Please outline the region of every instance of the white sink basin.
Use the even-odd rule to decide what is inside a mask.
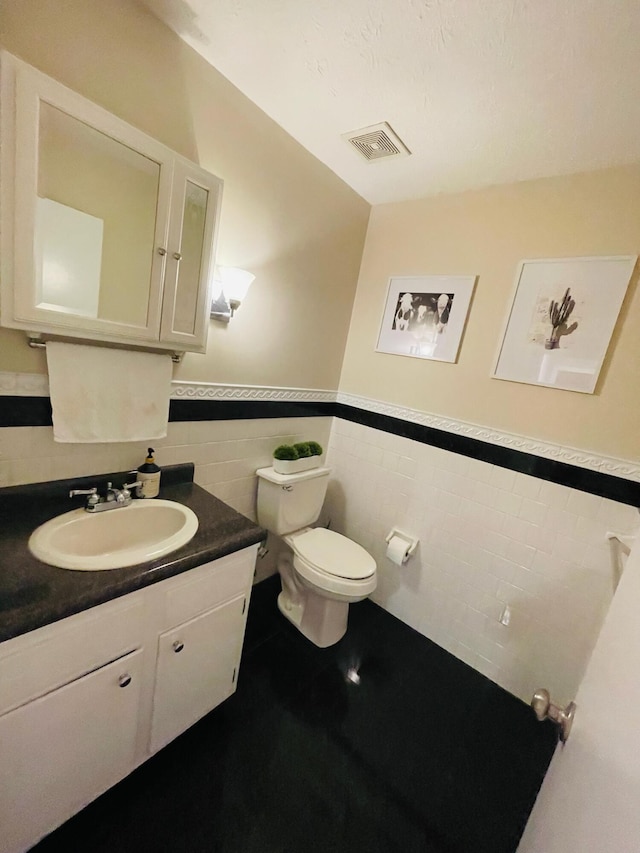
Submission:
[[[125,567],[156,559],[178,549],[194,536],[198,528],[198,519],[191,509],[176,502],[164,500],[137,500],[128,506],[96,513],[78,509],[60,515],[43,524],[32,533],[28,545],[31,553],[43,562],[59,568],[93,571]]]

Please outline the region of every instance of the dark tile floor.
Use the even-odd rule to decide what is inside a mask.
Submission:
[[[538,724],[531,709],[369,601],[352,605],[348,635],[334,647],[322,651],[305,640],[277,611],[278,578],[271,578],[254,588],[237,694],[33,849],[41,853],[56,851],[112,853],[360,853],[514,853],[555,745],[555,732],[551,724]],[[345,676],[354,667],[361,678],[357,685]]]

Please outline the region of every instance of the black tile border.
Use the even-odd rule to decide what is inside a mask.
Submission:
[[[226,420],[272,418],[335,416],[336,402],[326,402],[285,401],[269,400],[257,401],[208,399],[196,400],[170,399],[169,422],[187,421]]]
[[[486,462],[613,500],[640,507],[640,483],[549,459],[521,451],[496,445],[488,442],[361,409],[343,404],[337,403],[335,415],[347,420]]]
[[[0,395],[0,427],[13,427],[52,426],[52,416],[50,398],[41,396],[8,396]]]
[[[340,403],[270,400],[257,401],[208,399],[200,400],[171,399],[170,403],[169,422],[176,422],[334,416],[388,433],[438,447],[462,455],[626,504],[640,507],[640,484],[630,480],[598,472],[465,436]],[[49,397],[0,396],[0,427],[48,426],[52,424]]]

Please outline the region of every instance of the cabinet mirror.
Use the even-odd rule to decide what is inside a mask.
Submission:
[[[146,325],[149,304],[155,225],[160,172],[159,164],[51,105],[43,102],[39,111],[35,248],[36,280],[36,307],[138,326]]]
[[[2,325],[43,333],[180,350],[204,351],[208,324],[209,281],[222,181],[101,108],[10,55],[3,53],[1,91],[2,176],[5,187],[2,198]]]

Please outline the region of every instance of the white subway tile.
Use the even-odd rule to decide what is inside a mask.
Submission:
[[[512,562],[528,569],[532,568],[536,556],[543,553],[536,550],[535,548],[520,541],[509,539],[506,554],[503,554]]]
[[[632,532],[636,530],[640,521],[640,515],[637,508],[632,506],[616,502],[603,498],[598,513],[599,519],[605,526],[611,527],[615,530],[626,532]]]
[[[528,499],[533,500],[537,500],[541,490],[541,481],[531,476],[521,473],[517,473],[513,489],[514,494],[516,494]]]
[[[495,531],[483,529],[481,534],[482,546],[488,551],[495,555],[502,557],[509,557],[509,552],[513,542],[510,538]]]
[[[507,491],[513,491],[516,479],[516,472],[510,469],[494,466],[492,471],[491,484],[497,488]]]
[[[594,519],[598,518],[602,499],[598,496],[572,489],[570,492],[567,503],[567,510],[579,516],[590,519]]]
[[[501,489],[497,489],[494,507],[508,515],[517,516],[520,514],[521,507],[523,500],[522,496],[517,495],[510,491],[505,491]]]
[[[466,473],[469,478],[484,484],[490,484],[492,477],[492,465],[481,460],[470,458],[468,461],[467,469]]]
[[[555,541],[552,553],[555,557],[568,562],[576,562],[578,563],[582,561],[586,552],[588,546],[574,538],[558,534]]]
[[[545,503],[550,507],[557,510],[561,510],[566,507],[570,490],[566,487],[549,481],[541,481],[540,491],[538,497],[541,502]]]
[[[537,525],[543,525],[546,519],[547,507],[544,503],[526,498],[523,500],[518,515],[522,518],[527,521]]]
[[[470,498],[474,501],[489,507],[493,507],[495,506],[499,490],[485,482],[479,481],[472,481],[470,484]]]

